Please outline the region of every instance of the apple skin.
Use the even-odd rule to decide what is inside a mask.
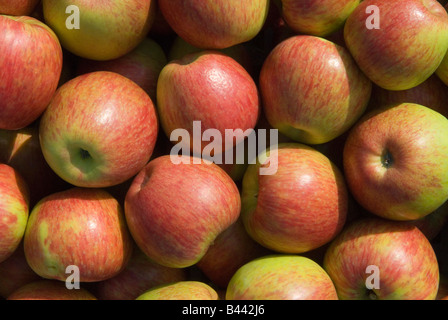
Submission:
[[[436,0],[419,0],[399,1],[377,0],[365,0],[353,12],[346,21],[344,29],[344,37],[347,47],[361,69],[376,85],[388,90],[407,90],[420,84],[430,77],[437,69],[448,49],[448,15],[445,9]],[[380,29],[369,30],[366,26],[366,21],[370,15],[366,13],[366,8],[372,4],[378,7],[380,14]]]
[[[78,266],[80,273],[80,282],[94,282],[109,279],[119,274],[126,267],[132,252],[132,240],[126,225],[123,210],[116,199],[104,190],[95,188],[74,188],[59,192],[44,198],[34,207],[30,215],[24,238],[24,249],[26,258],[31,268],[39,275],[44,278],[64,281],[67,279],[66,268],[71,265]]]
[[[159,0],[158,2],[161,12],[175,33],[194,46],[203,49],[223,49],[252,40],[261,30],[265,22],[269,8],[269,0],[250,0],[243,2],[236,0],[195,0],[191,1],[181,0]]]
[[[308,146],[296,143],[284,143],[268,150],[271,159],[270,166],[276,161],[278,169],[276,173],[271,175],[259,175],[259,168],[267,165],[257,160],[257,164],[250,164],[244,176],[241,195],[242,203],[241,218],[249,235],[256,241],[267,248],[277,252],[295,254],[303,253],[317,248],[331,241],[342,229],[346,221],[348,206],[348,197],[347,190],[343,175],[337,167],[323,154]]]
[[[100,300],[134,300],[150,288],[166,284],[187,280],[187,273],[185,269],[174,268],[170,268],[162,266],[149,259],[143,252],[136,247],[134,247],[133,253],[129,262],[124,270],[119,274],[113,278],[98,282],[93,284],[94,287],[89,290]]]
[[[199,261],[218,235],[232,225],[239,217],[241,206],[239,190],[233,180],[219,167],[213,163],[202,160],[200,164],[192,163],[193,157],[184,157],[189,163],[174,164],[168,155],[154,159],[148,163],[135,178],[126,196],[125,203],[125,213],[127,224],[134,240],[142,251],[155,262],[168,267],[183,268],[191,266]]]
[[[0,163],[0,244],[0,262],[4,261],[11,256],[18,247],[23,238],[27,224],[29,213],[29,191],[28,186],[23,178],[15,169],[8,165]]]
[[[269,255],[251,261],[240,268],[231,279],[226,291],[226,300],[338,300],[335,288],[330,278],[320,265],[308,258],[296,255]]]
[[[62,85],[57,91],[42,117],[40,123],[40,141],[43,154],[50,167],[64,180],[75,186],[82,187],[98,187],[102,188],[120,184],[138,173],[149,160],[153,151],[156,141],[158,132],[158,121],[155,107],[150,97],[144,90],[131,80],[114,72],[98,71],[79,76]]]
[[[434,300],[437,294],[439,281],[439,270],[437,258],[431,244],[422,232],[417,227],[402,222],[388,220],[380,218],[368,218],[358,220],[347,226],[337,238],[332,242],[325,255],[323,266],[333,281],[340,300],[370,299],[389,300]],[[368,289],[365,282],[370,273],[366,273],[366,268],[370,265],[378,266],[379,272],[379,289]]]
[[[218,300],[218,294],[214,288],[203,282],[197,281],[181,281],[174,283],[170,284],[162,285],[158,287],[150,289],[144,293],[139,296],[136,300]]]
[[[43,12],[45,21],[56,33],[63,47],[77,56],[94,60],[109,60],[116,59],[132,51],[147,35],[154,21],[156,9],[156,0],[112,0],[105,3],[95,5],[88,1],[80,0],[43,0]],[[79,29],[68,29],[65,22],[69,16],[66,12],[66,8],[71,5],[79,7],[80,25]]]
[[[273,49],[264,62],[260,74],[260,89],[265,115],[269,123],[281,133],[301,143],[310,144],[320,144],[328,142],[345,132],[359,119],[366,109],[371,94],[372,84],[360,70],[346,49],[330,41],[319,37],[304,35],[297,35],[284,40]]]
[[[99,61],[80,58],[77,65],[77,75],[98,71],[108,71],[117,73],[130,79],[136,83],[146,91],[155,104],[156,98],[156,89],[159,74],[168,61],[164,52],[160,45],[150,38],[145,38],[133,51],[117,59],[105,61]]]
[[[41,0],[17,0],[13,1],[7,0],[0,0],[0,14],[6,15],[19,16],[30,16],[40,1]]]
[[[157,92],[157,106],[160,123],[168,138],[174,130],[181,128],[188,131],[191,138],[187,145],[184,141],[179,142],[186,148],[190,147],[194,153],[201,153],[203,148],[211,142],[193,142],[193,121],[201,121],[202,134],[207,129],[218,129],[222,136],[222,152],[243,141],[244,135],[238,135],[234,141],[230,140],[226,144],[225,129],[255,129],[260,111],[260,103],[257,85],[246,69],[232,58],[217,51],[202,51],[184,56],[181,60],[174,60],[167,64],[161,72],[158,83]]]
[[[360,3],[360,0],[337,0],[329,1],[315,0],[309,1],[281,0],[282,8],[282,13],[285,21],[291,29],[298,33],[324,37],[342,28],[347,18]]]
[[[448,50],[447,53],[444,57],[442,61],[435,72],[436,74],[447,87],[448,85]]]
[[[351,193],[358,203],[370,212],[384,218],[395,220],[415,220],[423,217],[439,208],[448,199],[448,139],[448,120],[438,112],[421,105],[410,103],[402,103],[377,109],[365,115],[352,129],[346,141],[343,152],[344,172]]]
[[[84,288],[76,289],[67,289],[64,282],[53,280],[47,280],[43,279],[45,280],[40,280],[29,283],[21,287],[12,293],[6,300],[72,300],[97,300],[97,298]]]
[[[51,29],[43,23],[31,17],[23,16],[17,17],[0,15],[0,50],[2,54],[0,58],[0,76],[2,83],[0,90],[0,129],[15,130],[28,126],[38,118],[44,111],[57,88],[63,64],[62,49],[57,37]]]

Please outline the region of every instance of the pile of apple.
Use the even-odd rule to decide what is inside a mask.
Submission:
[[[0,0],[0,299],[185,300],[288,300],[387,299],[408,300],[447,299],[448,241],[448,1],[424,0],[157,0],[112,0],[108,1],[56,0]],[[237,147],[266,143],[254,161],[236,162]],[[270,132],[267,141],[250,140],[246,133]],[[266,168],[276,168],[268,174],[261,174]]]

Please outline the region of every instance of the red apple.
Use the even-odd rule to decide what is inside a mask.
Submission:
[[[342,232],[331,244],[326,253],[323,265],[333,282],[341,300],[371,299],[390,300],[412,300],[435,299],[438,290],[439,280],[439,271],[438,262],[434,251],[430,243],[423,233],[416,227],[405,223],[377,218],[359,220],[346,227]]]
[[[343,151],[344,172],[351,193],[358,203],[370,212],[379,216],[394,220],[414,220],[424,217],[439,208],[448,198],[448,120],[439,113],[427,107],[411,103],[403,103],[395,105],[389,105],[372,111],[357,123],[348,136]]]
[[[21,287],[15,291],[9,296],[7,300],[77,300],[97,300],[97,298],[84,288],[76,289],[67,289],[64,282],[60,282],[55,280],[40,280],[25,285]]]
[[[0,250],[0,262],[4,261],[11,256],[18,247],[23,238],[27,224],[29,213],[29,190],[26,183],[19,173],[15,169],[8,165],[0,163]]]
[[[265,115],[272,127],[276,128],[283,134],[298,142],[309,144],[321,144],[331,141],[345,132],[359,119],[364,112],[370,97],[372,84],[360,70],[346,49],[323,38],[312,36],[295,36],[283,41],[273,49],[264,62],[260,75],[260,89]]]
[[[135,178],[129,190],[125,200],[125,215],[131,233],[137,244],[144,253],[155,262],[168,267],[182,268],[191,266],[198,262],[204,255],[217,236],[229,227],[238,219],[240,211],[240,193],[233,180],[217,165],[198,159],[200,163],[193,163],[193,157],[183,157],[184,163],[174,164],[170,156],[162,156],[151,161]]]
[[[295,255],[269,255],[251,261],[247,263],[238,270],[231,279],[226,292],[226,300],[338,300],[335,288],[330,278],[320,265],[308,258]]]
[[[153,151],[157,139],[158,127],[156,111],[152,100],[144,90],[131,80],[114,72],[98,71],[79,76],[66,83],[58,89],[40,122],[40,141],[43,154],[50,167],[64,180],[78,187],[107,187],[122,183],[138,173],[149,160]]]
[[[16,17],[0,15],[0,63],[0,77],[2,81],[0,88],[0,129],[16,130],[28,126],[42,114],[50,101],[58,85],[63,63],[62,50],[57,37],[51,29],[43,23],[31,17],[23,16]]]
[[[171,27],[178,35],[191,44],[196,47],[204,49],[221,49],[252,40],[260,31],[263,26],[266,19],[269,8],[269,0],[248,0],[243,2],[238,0],[159,0],[158,4],[163,15]]]
[[[96,189],[74,188],[53,194],[41,200],[33,209],[30,215],[24,238],[24,247],[26,258],[31,268],[39,275],[44,278],[65,281],[70,276],[66,272],[67,267],[74,266],[79,268],[80,282],[92,282],[106,280],[119,274],[125,267],[129,260],[132,250],[132,242],[126,225],[123,211],[117,200],[104,190]]]
[[[360,3],[346,21],[344,29],[344,38],[348,49],[363,72],[377,85],[388,90],[407,90],[420,84],[426,80],[436,71],[448,49],[448,14],[441,4],[435,0],[414,0],[400,1],[378,0],[367,0]],[[367,10],[372,7],[373,11]]]
[[[250,164],[243,178],[242,193],[242,206],[241,217],[247,231],[252,238],[262,245],[274,251],[284,253],[303,253],[320,247],[331,241],[342,229],[346,220],[348,204],[348,197],[344,177],[337,167],[325,156],[316,150],[305,145],[294,143],[285,143],[268,150],[270,161],[260,160],[255,164]],[[260,168],[267,167],[268,161],[270,166],[275,165],[277,172],[269,175],[260,174]]]

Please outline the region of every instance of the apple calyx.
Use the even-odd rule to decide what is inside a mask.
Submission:
[[[389,150],[385,149],[383,152],[383,154],[381,156],[381,162],[383,167],[387,169],[391,168],[394,163],[394,160],[392,155]]]

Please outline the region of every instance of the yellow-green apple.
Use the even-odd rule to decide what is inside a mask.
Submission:
[[[114,277],[103,281],[92,283],[93,287],[89,290],[100,300],[133,300],[151,288],[166,284],[187,280],[187,273],[185,269],[181,268],[169,268],[158,264],[150,259],[140,250],[136,247],[134,247],[133,253],[129,262],[126,267],[121,273]]]
[[[232,277],[226,291],[226,300],[338,300],[337,294],[334,286],[329,276],[319,264],[308,258],[297,255],[269,255],[251,261],[242,266]]]
[[[272,50],[264,62],[260,74],[259,80],[264,112],[269,123],[283,134],[299,142],[307,144],[321,144],[332,140],[348,130],[363,114],[370,98],[372,83],[360,70],[346,49],[328,40],[318,37],[306,35],[297,35],[283,41]]]
[[[98,300],[95,296],[87,290],[83,288],[75,289],[68,289],[64,282],[53,280],[43,279],[29,283],[21,287],[12,293],[7,299],[11,301],[14,300],[62,300]]]
[[[256,164],[250,164],[243,178],[241,195],[242,201],[241,217],[248,234],[256,241],[262,245],[276,252],[297,254],[306,252],[317,248],[331,241],[341,230],[345,224],[347,212],[347,190],[343,175],[337,167],[323,154],[308,146],[296,143],[282,143],[261,153]],[[276,161],[277,172],[273,174],[261,174],[260,168],[273,165]],[[270,157],[263,157],[267,153]]]
[[[367,0],[360,3],[346,21],[344,28],[344,37],[347,47],[361,69],[373,82],[384,89],[393,90],[406,90],[421,84],[436,71],[448,49],[448,14],[441,4],[435,0],[416,0],[400,1],[378,0]]]
[[[61,46],[56,35],[48,26],[34,18],[26,16],[12,16],[0,15],[0,63],[0,76],[1,80],[0,91],[0,129],[16,130],[28,126],[42,114],[50,101],[57,88],[62,69],[63,59]]]
[[[116,59],[132,51],[147,35],[154,21],[156,6],[156,0],[111,0],[104,3],[94,3],[83,0],[43,0],[43,12],[45,21],[57,34],[63,47],[77,56],[94,60],[107,60]]]
[[[233,46],[242,43],[250,41],[257,36],[264,24],[269,10],[269,0],[248,0],[243,2],[239,0],[159,0],[158,3],[161,11],[166,20],[174,31],[186,41],[196,47],[203,49],[221,49]]]
[[[427,107],[412,103],[401,103],[376,109],[365,115],[351,130],[345,144],[343,154],[344,171],[347,183],[352,194],[358,203],[370,212],[382,217],[394,220],[414,220],[423,217],[439,208],[448,198],[448,139],[448,120],[441,114]]]
[[[347,226],[337,238],[332,242],[325,255],[323,265],[335,285],[339,299],[344,300],[377,299],[382,300],[412,300],[435,299],[438,290],[439,278],[439,271],[438,262],[432,245],[422,232],[417,227],[401,222],[378,218],[368,218],[358,220]]]
[[[23,177],[12,167],[6,164],[0,163],[0,262],[4,261],[12,255],[17,249],[23,239],[29,216],[29,189]]]
[[[78,187],[107,187],[121,183],[138,173],[149,160],[153,151],[157,139],[158,125],[156,110],[150,97],[141,87],[131,80],[115,72],[103,71],[98,71],[76,77],[63,85],[57,90],[51,102],[42,116],[39,127],[41,148],[44,156],[49,165],[62,179]]]
[[[281,5],[283,17],[290,28],[299,33],[323,37],[332,33],[343,27],[346,20],[356,7],[360,4],[361,0],[335,0],[331,1],[313,0],[309,1],[285,0],[281,0]]]
[[[406,221],[402,222],[417,226],[422,233],[429,239],[427,240],[433,241],[439,234],[442,231],[448,220],[448,201],[441,206],[433,212],[419,219]]]
[[[448,50],[442,61],[436,70],[435,73],[443,82],[444,84],[448,86]],[[446,8],[448,12],[448,4],[446,7]]]
[[[214,288],[207,284],[203,282],[197,281],[181,281],[176,283],[162,285],[148,290],[139,296],[136,300],[218,300],[218,294]]]
[[[0,14],[6,15],[19,16],[30,16],[40,1],[41,0],[17,0],[13,1],[9,0],[0,0]]]
[[[215,164],[201,159],[188,156],[183,156],[179,164],[174,163],[169,155],[156,158],[148,163],[135,178],[126,196],[125,203],[125,216],[130,232],[140,249],[155,262],[168,267],[183,268],[191,266],[198,262],[204,255],[217,236],[233,224],[239,217],[241,205],[240,194],[235,182],[219,167]]]
[[[108,71],[120,74],[132,80],[145,90],[154,102],[156,101],[156,90],[158,77],[162,69],[167,64],[167,58],[161,46],[156,42],[149,38],[145,38],[133,51],[119,58],[105,61],[99,61],[80,58],[77,64],[77,75],[85,74],[96,71]]]
[[[53,193],[67,189],[71,186],[70,184],[60,178],[48,165],[42,153],[39,139],[38,120],[32,124],[24,128],[16,130],[4,130],[0,129],[0,163],[5,163],[17,170],[19,174],[24,178],[29,190],[29,207],[31,208],[40,200],[44,197]]]
[[[422,83],[410,89],[404,90],[387,90],[375,85],[373,86],[372,95],[369,103],[368,110],[389,105],[403,103],[414,103],[426,106],[440,113],[446,117],[448,116],[448,106],[446,102],[448,99],[448,87],[434,74]]]
[[[29,266],[26,260],[23,248],[23,241],[12,255],[4,261],[0,263],[0,297],[6,298],[11,295],[14,291],[27,284],[41,279]]]
[[[71,273],[67,273],[67,268],[73,266],[77,267],[79,271],[79,282],[92,282],[105,280],[113,277],[123,271],[130,258],[132,251],[132,241],[125,222],[124,212],[118,201],[107,192],[98,188],[73,188],[47,196],[32,209],[24,237],[24,249],[26,258],[31,268],[39,275],[44,278],[66,281]]]
[[[160,73],[157,89],[157,105],[160,122],[165,134],[169,137],[179,129],[186,130],[191,138],[178,142],[184,148],[200,154],[209,143],[204,138],[197,141],[194,126],[194,121],[200,121],[198,132],[201,138],[208,129],[218,130],[222,142],[214,151],[215,155],[233,147],[244,140],[246,130],[254,129],[260,112],[260,105],[258,89],[254,80],[243,66],[231,57],[217,51],[203,51],[186,55],[182,59],[169,62]],[[235,135],[226,135],[226,130],[232,131]]]
[[[245,264],[256,258],[272,253],[252,239],[248,234],[240,218],[235,223],[220,234],[209,248],[206,253],[196,265],[211,282],[216,286],[222,289],[226,288],[231,278],[236,271]]]

